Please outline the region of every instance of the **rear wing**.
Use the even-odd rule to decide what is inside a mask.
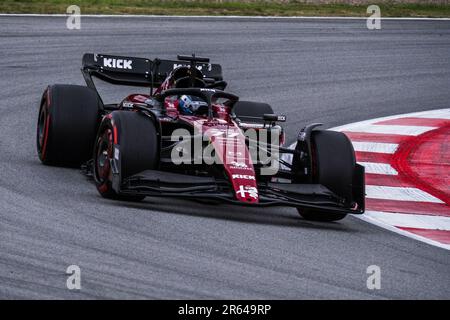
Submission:
[[[92,76],[113,84],[148,87],[159,86],[173,69],[181,66],[185,66],[189,67],[189,62],[174,60],[166,60],[156,59],[152,60],[145,58],[130,57],[111,55],[87,53],[83,55],[82,64],[82,72],[88,87],[95,89],[95,86],[92,80]],[[205,79],[210,79],[215,81],[219,81],[223,80],[222,73],[222,69],[219,64],[201,63],[196,63],[196,67],[203,73]]]

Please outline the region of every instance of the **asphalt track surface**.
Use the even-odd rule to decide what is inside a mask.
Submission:
[[[382,299],[387,298],[450,298],[450,252],[390,232],[351,217],[337,223],[315,223],[303,221],[292,208],[244,208],[227,205],[214,206],[179,200],[150,199],[138,204],[105,200],[98,195],[93,185],[78,170],[48,167],[39,164],[35,148],[35,135],[39,98],[46,85],[53,83],[84,84],[79,70],[83,52],[108,53],[149,57],[174,58],[177,53],[202,55],[222,64],[230,90],[243,98],[270,102],[277,112],[288,115],[286,125],[289,142],[293,141],[298,130],[307,123],[322,122],[328,127],[393,114],[448,107],[450,102],[450,21],[382,21],[382,30],[368,31],[363,20],[290,20],[127,18],[82,18],[81,30],[66,30],[64,18],[46,17],[0,17],[0,23],[0,138],[0,298],[260,298],[269,299],[332,298]],[[80,265],[82,290],[69,291],[66,287],[66,267],[72,264]],[[366,267],[377,264],[381,269],[381,290],[367,290]],[[104,86],[101,93],[117,100],[127,92],[112,86]]]

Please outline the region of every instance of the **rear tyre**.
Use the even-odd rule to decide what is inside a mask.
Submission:
[[[48,165],[69,166],[67,167],[78,166],[91,158],[95,138],[98,125],[99,113],[101,109],[101,102],[96,92],[88,87],[73,85],[54,85],[48,87],[44,92],[41,102],[39,113],[37,128],[37,136],[36,140],[38,156],[42,163]]]
[[[157,168],[159,156],[159,146],[157,132],[155,125],[152,120],[144,115],[137,112],[125,111],[115,111],[104,118],[99,128],[94,149],[93,162],[93,166],[94,178],[97,189],[102,196],[106,198],[131,201],[140,201],[146,197],[142,196],[121,195],[116,193],[112,186],[111,160],[115,157],[119,159],[118,166],[121,173],[121,177],[122,181],[127,178],[142,171]]]
[[[352,185],[356,162],[354,150],[352,144],[345,134],[339,132],[324,130],[314,130],[311,134],[312,162],[313,166],[312,171],[314,183],[318,183],[323,185],[339,196],[345,199],[347,203],[350,203],[352,196]],[[298,212],[306,220],[329,222],[343,219],[347,214],[341,213],[323,212],[310,209],[300,209],[299,207]]]

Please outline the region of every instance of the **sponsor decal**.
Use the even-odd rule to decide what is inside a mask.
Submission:
[[[240,179],[251,180],[255,180],[255,176],[251,175],[235,174],[233,174],[232,177],[232,179]]]
[[[133,108],[134,106],[135,105],[131,102],[124,102],[122,105],[123,108]]]
[[[234,168],[240,168],[244,169],[249,167],[245,164],[247,163],[242,162],[238,162],[234,161],[230,163],[230,166]]]
[[[239,185],[239,191],[236,191],[236,195],[237,194],[240,196],[245,198],[247,195],[252,198],[257,199],[258,197],[258,191],[256,187]]]
[[[127,69],[132,70],[132,60],[121,59],[109,58],[103,58],[103,66],[105,67],[121,69]]]
[[[278,115],[277,117],[277,121],[281,122],[285,122],[286,120],[286,116],[284,115]]]
[[[197,64],[196,67],[197,69],[201,71],[205,68],[207,71],[211,71],[212,69],[212,65],[210,64],[205,64],[201,65]],[[190,65],[185,63],[177,63],[173,64],[173,69],[175,69],[181,67],[190,67]]]
[[[220,137],[224,136],[224,139],[233,138],[235,138],[239,136],[239,131],[233,131],[226,129],[221,129],[211,128],[213,129],[208,129],[206,134],[212,137]],[[232,140],[230,139],[230,141],[234,141]]]
[[[176,64],[173,64],[173,69],[176,69],[180,67],[189,67],[189,64],[181,64],[183,63],[178,64],[174,63]],[[198,67],[197,68],[198,70]]]

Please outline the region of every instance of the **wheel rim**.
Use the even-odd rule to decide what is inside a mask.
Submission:
[[[102,183],[108,180],[110,175],[110,170],[111,168],[110,161],[112,158],[113,145],[112,136],[112,132],[110,129],[106,129],[99,138],[97,142],[96,152],[95,165],[96,176],[99,182]]]

